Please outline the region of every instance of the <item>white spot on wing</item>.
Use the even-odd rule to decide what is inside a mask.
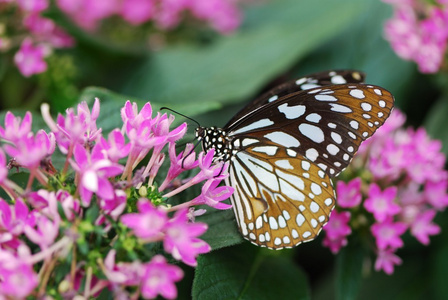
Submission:
[[[346,80],[340,75],[336,75],[332,77],[331,78],[331,82],[334,84],[345,84],[346,82]]]
[[[359,99],[364,99],[365,97],[365,96],[363,91],[358,89],[354,89],[350,90],[349,94],[353,97]]]
[[[331,95],[321,94],[317,94],[316,96],[315,94],[315,99],[319,101],[325,101],[334,102],[339,100],[335,97]]]
[[[256,152],[263,153],[264,153],[270,156],[274,156],[276,153],[278,149],[278,147],[274,146],[257,146],[259,147],[254,147],[252,150]]]
[[[321,116],[319,114],[315,113],[312,113],[308,115],[307,114],[306,119],[307,121],[315,123],[319,123],[320,119],[321,121]]]
[[[329,105],[331,106],[331,110],[336,112],[343,113],[350,113],[353,111],[348,107],[343,105],[331,103]]]
[[[324,140],[324,134],[322,130],[318,127],[313,125],[301,123],[298,128],[300,132],[305,136],[311,140],[317,143],[322,143]]]
[[[294,119],[298,118],[304,114],[306,110],[306,108],[304,105],[288,106],[288,103],[285,103],[278,106],[278,110],[282,113],[284,114],[287,119]]]
[[[274,124],[274,122],[267,118],[256,121],[256,122],[253,123],[243,127],[237,130],[232,132],[232,134],[238,134],[266,127]]]
[[[319,155],[316,149],[312,148],[311,148],[307,150],[305,155],[306,155],[307,158],[312,161],[315,161]]]
[[[268,99],[268,102],[272,102],[278,99],[278,95],[275,95],[271,97]]]
[[[281,145],[288,148],[291,147],[297,147],[301,146],[299,140],[292,136],[284,132],[276,131],[272,132],[265,135],[263,136],[266,138],[277,144]]]
[[[291,170],[295,168],[291,165],[289,160],[287,159],[282,159],[284,160],[279,160],[275,161],[275,165],[276,165],[281,168],[286,169],[291,169]]]

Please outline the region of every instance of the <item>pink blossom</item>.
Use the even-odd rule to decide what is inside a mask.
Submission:
[[[196,158],[196,154],[194,151],[194,144],[187,144],[184,151],[180,152],[179,155],[176,155],[176,144],[172,142],[169,145],[168,150],[170,161],[170,166],[166,178],[159,188],[159,191],[163,191],[173,179],[180,175],[183,171],[192,169],[198,167],[198,161],[194,158]]]
[[[143,272],[143,266],[139,261],[135,261],[131,263],[123,263],[125,262],[117,263],[115,262],[116,250],[112,248],[107,255],[104,261],[105,269],[105,275],[110,282],[112,283],[136,286],[140,281],[140,276]]]
[[[15,256],[7,251],[0,250],[0,276],[2,279],[0,282],[0,295],[10,297],[16,299],[23,299],[31,294],[33,290],[37,287],[39,281],[37,274],[35,274],[31,265],[26,263],[26,260]]]
[[[228,177],[227,169],[228,165],[223,163],[214,164],[214,149],[210,149],[205,155],[204,152],[200,152],[198,159],[199,166],[201,170],[191,181],[195,184],[211,178],[218,179],[223,179]]]
[[[46,9],[48,9],[47,8],[49,4],[48,0],[17,0],[17,2],[20,8],[25,11],[33,13],[38,13]]]
[[[378,252],[378,256],[375,262],[375,270],[378,271],[383,270],[386,274],[391,275],[394,271],[394,265],[399,265],[403,262],[402,261],[399,257],[394,254],[394,250],[392,249],[389,249],[385,250],[379,250]]]
[[[103,149],[107,153],[107,157],[113,162],[118,162],[122,158],[123,158],[129,155],[131,145],[125,141],[124,137],[120,130],[116,129],[110,132],[108,136],[108,141],[101,136],[100,143]]]
[[[333,254],[337,254],[340,250],[341,248],[346,246],[348,243],[348,241],[346,237],[344,236],[338,237],[334,239],[328,238],[330,237],[325,236],[322,243],[323,245],[324,246],[330,249],[330,250]]]
[[[46,71],[47,67],[47,63],[43,60],[47,53],[46,47],[42,45],[38,45],[34,46],[32,41],[30,38],[26,38],[22,43],[20,48],[18,52],[14,55],[14,61],[21,73],[26,77]]]
[[[102,131],[103,130],[97,128],[96,121],[99,115],[100,109],[100,103],[98,98],[95,98],[95,101],[91,111],[90,111],[86,102],[81,102],[77,107],[77,114],[75,114],[72,108],[66,109],[66,117],[60,114],[57,116],[57,123],[55,123],[50,114],[48,106],[42,106],[42,114],[45,121],[55,135],[58,146],[60,150],[63,154],[67,154],[70,148],[77,144],[87,145],[98,139]]]
[[[0,147],[0,185],[6,181],[8,174],[7,161],[6,156],[2,149]]]
[[[335,239],[339,237],[344,236],[344,237],[350,234],[351,233],[351,229],[349,225],[348,224],[350,220],[351,215],[350,212],[346,211],[339,212],[335,210],[331,213],[331,214],[330,218],[328,222],[323,228],[326,233],[326,237],[327,236],[332,239]]]
[[[185,263],[191,266],[196,266],[196,256],[200,254],[209,252],[211,248],[207,243],[197,238],[199,236],[203,234],[207,229],[207,225],[204,223],[188,223],[188,209],[181,209],[175,213],[174,217],[167,223],[165,231],[166,235],[164,242],[165,251],[171,253],[175,259],[181,260]]]
[[[79,178],[78,188],[81,198],[83,206],[89,206],[92,195],[95,192],[100,198],[107,199],[112,199],[115,195],[113,186],[107,178],[116,176],[122,173],[124,168],[122,166],[107,159],[103,153],[101,153],[101,148],[99,145],[95,145],[90,153],[81,145],[77,144],[74,149],[74,157],[75,161],[70,161],[73,168],[78,174]]]
[[[118,0],[59,0],[56,3],[61,10],[69,15],[78,25],[87,30],[91,31],[96,29],[102,19],[106,18],[112,15],[117,12],[117,8],[120,7]]]
[[[387,217],[396,215],[401,211],[401,207],[397,204],[393,202],[397,194],[397,187],[391,187],[387,188],[382,192],[380,188],[376,183],[372,183],[369,189],[369,198],[366,199],[364,203],[366,210],[372,213],[378,222],[383,222]]]
[[[14,116],[14,114],[8,111],[5,117],[5,126],[4,128],[0,126],[0,137],[8,141],[14,142],[15,141],[30,134],[31,133],[32,117],[31,112],[26,112],[23,120],[19,117]]]
[[[156,255],[151,260],[151,261],[143,266],[144,269],[142,278],[141,289],[142,296],[146,298],[155,298],[158,294],[167,299],[175,299],[177,296],[177,291],[174,283],[182,279],[183,275],[183,271],[178,267],[167,263],[165,258],[160,255]]]
[[[155,11],[155,0],[123,0],[122,7],[120,13],[122,17],[132,25],[139,25],[149,20],[154,15]]]
[[[161,237],[162,231],[165,227],[167,223],[168,219],[166,212],[154,206],[150,201],[142,199],[138,201],[137,206],[140,213],[131,213],[123,215],[120,220],[125,225],[132,229],[136,236],[143,239],[149,239]]]
[[[192,205],[202,205],[204,204],[214,208],[223,210],[228,209],[233,206],[222,202],[222,201],[227,199],[231,196],[235,189],[229,186],[225,186],[217,187],[221,181],[216,179],[209,179],[202,187],[202,192],[199,196],[192,200]]]
[[[433,223],[432,222],[435,216],[436,212],[435,210],[428,210],[428,211],[420,213],[412,224],[410,230],[412,235],[416,237],[418,241],[425,245],[429,245],[429,235],[434,235],[440,233],[441,230],[439,226]]]
[[[39,130],[35,136],[31,134],[22,137],[14,141],[14,145],[5,145],[4,148],[8,155],[15,158],[18,163],[22,166],[31,170],[36,169],[40,166],[42,161],[53,153],[56,147],[55,140],[53,133],[47,134],[44,130]],[[30,155],[31,152],[34,155]]]
[[[435,208],[439,210],[442,210],[448,206],[448,197],[447,190],[448,184],[447,180],[440,180],[442,181],[435,182],[431,181],[427,181],[424,188],[424,194],[426,201],[430,204]]]
[[[27,226],[24,228],[24,232],[28,239],[32,242],[38,245],[42,249],[46,249],[52,244],[53,244],[59,233],[60,218],[58,214],[58,216],[53,217],[53,220],[41,214],[37,214],[36,219],[35,226]]]
[[[395,249],[403,246],[403,242],[400,236],[405,232],[407,228],[406,224],[399,222],[394,223],[389,219],[381,223],[376,223],[371,226],[371,231],[376,240],[377,247],[381,250],[385,250],[388,246]]]
[[[26,16],[24,20],[24,24],[33,35],[35,39],[37,39],[41,41],[50,43],[53,47],[58,48],[72,47],[76,41],[72,37],[67,34],[63,29],[59,27],[51,20],[43,17],[38,14],[31,14]]]
[[[357,206],[361,203],[362,199],[361,188],[361,178],[358,177],[347,183],[338,180],[336,189],[337,193],[337,203],[340,207],[345,208],[351,208]]]
[[[19,240],[19,236],[23,233],[25,226],[34,224],[34,220],[32,216],[30,216],[28,207],[21,199],[17,199],[15,205],[10,205],[4,200],[0,198],[0,245],[6,245],[11,248],[17,248],[20,244]]]
[[[323,245],[329,248],[333,253],[337,253],[341,248],[347,244],[347,236],[352,232],[350,227],[348,223],[349,223],[351,215],[350,212],[346,211],[339,212],[335,210],[332,213],[328,222],[323,228],[326,234],[323,241]]]

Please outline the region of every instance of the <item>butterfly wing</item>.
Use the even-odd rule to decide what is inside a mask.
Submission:
[[[295,151],[315,164],[332,177],[341,172],[349,163],[362,141],[369,137],[382,125],[389,115],[393,107],[394,97],[386,90],[377,86],[361,84],[343,84],[316,88],[289,94],[274,101],[249,114],[233,123],[227,130],[229,136],[233,138],[254,138],[260,140],[267,139],[272,143]]]
[[[346,167],[359,147],[360,143],[372,135],[384,122],[391,112],[394,100],[392,95],[384,89],[373,85],[355,84],[327,86],[291,93],[272,101],[233,123],[229,128],[225,128],[232,139],[234,149],[238,149],[231,159],[227,183],[236,189],[231,199],[239,227],[243,236],[254,244],[275,249],[287,248],[314,239],[326,223],[335,204],[335,196],[330,177],[335,176]]]
[[[258,141],[233,156],[226,184],[235,187],[235,191],[232,197],[232,203],[240,231],[245,238],[255,244],[273,249],[289,248],[310,240],[314,239],[327,222],[335,201],[334,191],[329,176],[318,167],[294,151],[278,146],[265,146],[270,141]],[[266,147],[270,147],[269,153],[265,153]]]
[[[236,114],[228,123],[226,127],[228,127],[233,123],[244,116],[260,107],[287,95],[297,92],[297,91],[310,89],[328,85],[354,83],[360,83],[364,81],[365,77],[364,73],[353,70],[337,70],[335,71],[325,71],[311,74],[301,78],[284,83],[270,90],[251,102]]]

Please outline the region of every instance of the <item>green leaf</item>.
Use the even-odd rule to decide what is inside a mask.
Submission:
[[[343,248],[338,255],[336,263],[336,299],[343,299],[345,300],[356,299],[360,289],[361,284],[363,260],[364,260],[364,254],[363,250],[358,243],[351,241],[348,246]]]
[[[168,47],[162,51],[154,53],[135,68],[133,75],[126,82],[124,93],[141,97],[149,96],[159,101],[177,104],[190,103],[188,104],[213,102],[228,103],[239,101],[253,95],[264,84],[275,76],[287,70],[299,59],[346,27],[363,9],[362,1],[351,0],[347,1],[320,0],[318,6],[315,1],[280,0],[265,3],[247,10],[246,22],[238,32],[230,36],[218,38],[213,44],[206,46],[179,45]]]
[[[243,239],[241,235],[238,231],[234,213],[232,209],[224,211],[214,210],[207,208],[207,213],[204,215],[197,218],[197,222],[204,222],[208,224],[209,228],[205,234],[200,237],[204,240],[215,250],[225,247],[231,246],[243,242]]]
[[[448,155],[448,118],[446,117],[448,114],[448,95],[444,95],[434,104],[428,113],[425,121],[424,126],[428,132],[431,137],[442,141],[442,152]]]
[[[281,252],[275,252],[271,250],[263,249],[246,243],[239,246],[229,248],[225,248],[199,257],[195,278],[193,284],[193,299],[199,300],[204,299],[303,299],[309,299],[309,288],[307,280],[302,270],[293,263],[290,259],[283,256]]]
[[[298,68],[297,77],[318,71],[330,69],[355,69],[360,70],[366,73],[366,82],[373,84],[379,85],[391,91],[396,98],[397,105],[400,106],[404,103],[406,91],[409,89],[409,85],[415,68],[415,64],[411,62],[405,61],[398,57],[391,48],[389,42],[385,40],[383,30],[385,21],[392,17],[392,9],[390,5],[376,0],[363,0],[363,10],[359,10],[358,17],[351,24],[351,26],[335,37],[330,42],[323,44],[301,62]]]

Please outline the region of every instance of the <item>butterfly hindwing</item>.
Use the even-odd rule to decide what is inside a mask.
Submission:
[[[318,167],[296,152],[282,147],[268,146],[263,142],[257,142],[232,157],[229,172],[228,184],[235,187],[235,191],[231,199],[241,234],[252,243],[274,249],[289,248],[310,240],[314,239],[328,219],[335,202],[334,190],[329,176]]]

